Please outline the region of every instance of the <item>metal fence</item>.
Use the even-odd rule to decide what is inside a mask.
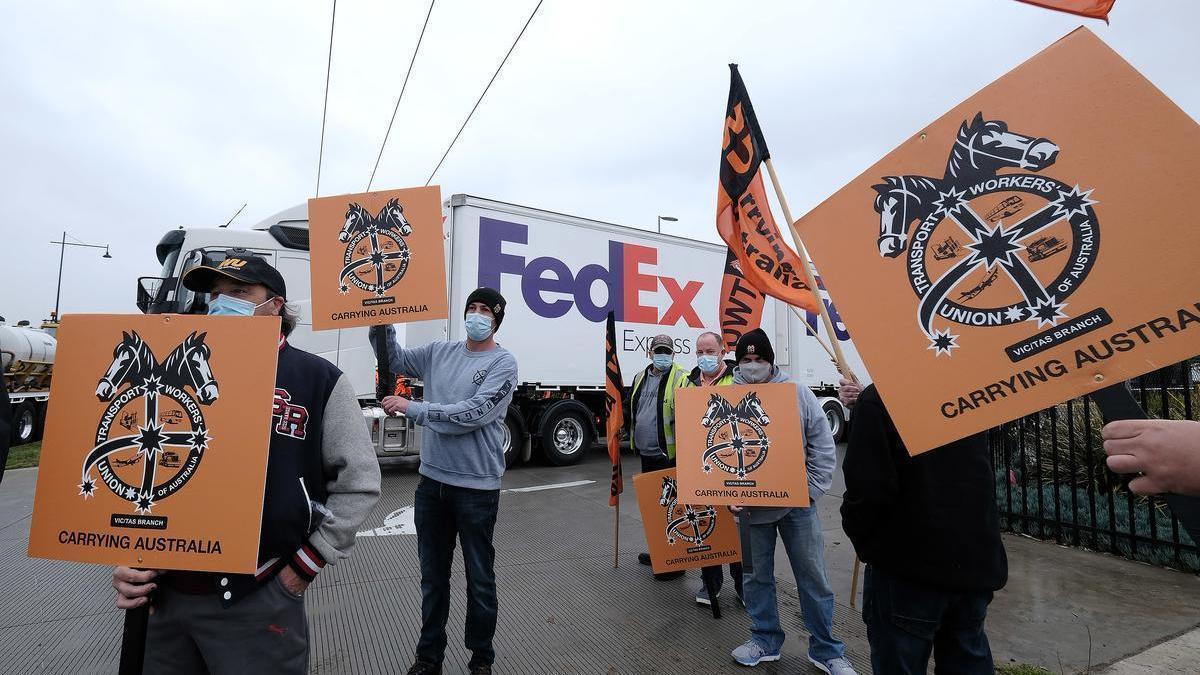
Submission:
[[[1181,526],[1162,497],[1141,497],[1127,490],[1128,479],[1108,471],[1100,435],[1102,419],[1091,398],[1083,396],[988,431],[996,471],[995,494],[999,507],[1002,527],[1008,531],[1189,572],[1200,573],[1200,549]],[[1192,359],[1129,381],[1133,393],[1149,416],[1164,419],[1199,419],[1195,402],[1200,374],[1200,359]]]

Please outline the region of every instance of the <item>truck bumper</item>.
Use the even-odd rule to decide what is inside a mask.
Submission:
[[[371,438],[377,457],[417,457],[420,453],[420,442],[421,430],[406,416],[390,416],[381,408],[373,406],[363,409],[364,418],[370,432]]]

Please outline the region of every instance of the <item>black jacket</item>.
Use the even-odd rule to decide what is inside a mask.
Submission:
[[[948,591],[995,591],[1005,586],[1008,572],[1006,556],[1000,536],[998,511],[994,496],[994,473],[985,435],[977,434],[911,458],[873,385],[863,391],[854,409],[847,452],[843,465],[846,487],[842,508],[843,527],[863,561],[902,579]]]
[[[2,481],[5,468],[9,452],[12,410],[9,399],[3,379],[3,373],[0,371],[0,481]]]

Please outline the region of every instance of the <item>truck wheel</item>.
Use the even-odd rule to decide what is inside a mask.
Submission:
[[[507,415],[502,430],[502,446],[504,450],[505,469],[510,469],[520,462],[521,458],[523,441],[523,435],[513,415]]]
[[[12,423],[12,429],[11,442],[13,446],[26,444],[34,441],[37,425],[37,412],[34,404],[28,401],[24,401],[15,406]]]
[[[590,425],[579,410],[570,408],[552,410],[543,419],[540,429],[540,448],[550,463],[559,466],[574,464],[582,459],[586,451],[594,442]]]
[[[845,430],[846,426],[843,411],[840,404],[834,401],[826,401],[823,406],[823,409],[835,443],[841,442],[845,434]]]

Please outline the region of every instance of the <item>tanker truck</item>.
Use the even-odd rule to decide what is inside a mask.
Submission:
[[[56,348],[56,338],[50,333],[58,326],[50,322],[44,323],[40,330],[24,325],[9,326],[0,319],[0,374],[4,379],[13,410],[11,445],[16,446],[41,439]]]

